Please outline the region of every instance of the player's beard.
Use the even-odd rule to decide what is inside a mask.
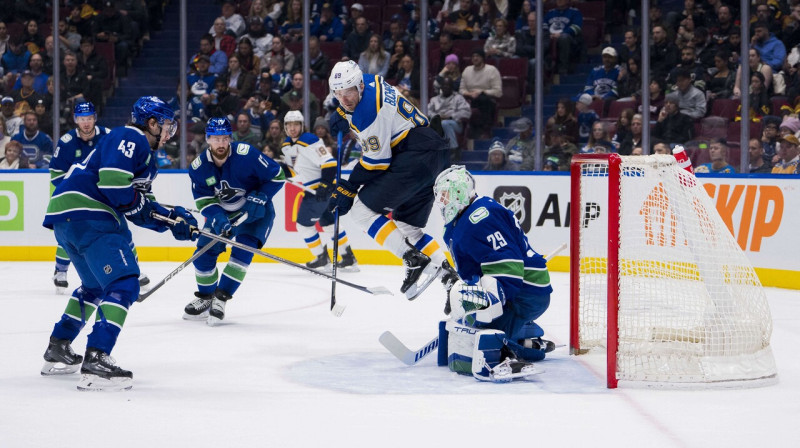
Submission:
[[[211,152],[213,158],[218,160],[221,161],[225,161],[229,156],[231,151],[231,147],[229,143],[227,146],[224,154],[220,156],[215,149],[212,148],[210,152]]]
[[[91,139],[94,134],[95,128],[93,125],[89,132],[84,132],[79,126],[78,129],[79,135],[82,139],[86,140]]]

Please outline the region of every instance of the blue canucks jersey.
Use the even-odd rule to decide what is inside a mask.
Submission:
[[[607,71],[603,65],[599,65],[592,70],[588,76],[585,87],[583,92],[593,96],[596,95],[606,99],[616,99],[618,96],[618,79],[620,72],[620,66],[616,65],[610,70]]]
[[[562,10],[556,8],[547,12],[544,17],[544,28],[553,34],[565,33],[576,37],[581,30],[583,21],[582,13],[577,9],[573,7],[569,7]]]
[[[136,192],[149,195],[152,183],[158,171],[155,157],[146,136],[140,129],[129,126],[115,128],[100,140],[97,145],[82,162],[71,166],[55,190],[49,203],[44,222],[45,227],[52,228],[54,222],[88,220],[114,220],[121,221],[121,215],[116,211],[125,208],[133,203],[136,197]]]
[[[475,284],[483,276],[490,276],[496,279],[506,296],[506,300],[512,300],[522,290],[538,295],[546,295],[551,293],[552,289],[545,259],[531,248],[525,235],[513,213],[489,197],[479,197],[455,219],[445,226],[444,239],[451,252],[458,274],[466,283]]]
[[[37,131],[32,138],[28,138],[22,126],[19,131],[12,139],[21,143],[22,147],[22,153],[27,159],[30,164],[34,164],[38,168],[47,168],[53,153],[53,143],[51,138],[43,132]]]
[[[203,152],[193,161],[189,173],[192,184],[192,191],[197,207],[207,219],[220,212],[236,212],[245,204],[247,194],[256,191],[264,193],[271,199],[283,186],[285,178],[279,164],[265,155],[249,144],[241,142],[231,142],[230,155],[221,168],[216,166],[210,148]]]
[[[60,183],[72,164],[83,161],[86,156],[95,148],[101,137],[109,133],[110,129],[100,126],[95,126],[95,134],[90,140],[84,141],[80,136],[77,128],[65,133],[59,140],[52,159],[49,166],[51,182],[55,187]]]

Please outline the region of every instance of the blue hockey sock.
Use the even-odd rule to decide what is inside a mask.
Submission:
[[[81,286],[75,290],[69,299],[66,308],[59,321],[55,325],[51,335],[58,339],[67,339],[72,341],[76,338],[88,319],[92,316],[100,301],[99,297],[102,293],[102,290],[90,291]]]
[[[253,258],[253,253],[234,247],[231,251],[231,257],[225,268],[219,281],[219,289],[227,292],[232,296],[241,284],[245,277],[250,264]],[[259,242],[256,238],[249,235],[237,235],[237,242],[256,248],[259,246]]]
[[[87,347],[97,348],[108,354],[112,351],[127,316],[129,307],[138,298],[139,288],[138,277],[127,277],[113,282],[107,287],[107,292],[100,303],[92,333],[88,336]]]
[[[59,245],[57,247],[55,261],[55,270],[62,272],[66,272],[71,264],[70,257],[63,248]]]

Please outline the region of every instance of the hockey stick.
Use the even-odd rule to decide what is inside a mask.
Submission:
[[[392,295],[394,294],[385,287],[381,286],[373,287],[366,287],[344,280],[333,277],[328,274],[305,266],[249,246],[237,242],[229,239],[201,229],[194,230],[201,235],[248,252],[300,269],[318,276],[326,278],[364,292],[375,295],[385,294]],[[157,214],[153,214],[154,218],[173,225],[178,222],[164,216]]]
[[[336,303],[336,281],[338,261],[339,237],[338,239],[340,216],[338,206],[335,211],[334,226],[333,253],[332,277],[331,286],[330,311],[335,317],[340,317],[345,309],[344,305]],[[337,137],[337,164],[336,183],[339,184],[341,179],[342,149],[342,142],[343,134],[339,130]]]
[[[219,242],[212,240],[197,251],[187,260],[173,270],[165,277],[146,292],[138,296],[137,302],[142,302],[159,289],[173,277],[183,270],[184,268],[188,266]],[[243,222],[247,217],[247,213],[239,215],[231,225],[236,226]]]
[[[434,338],[424,346],[417,351],[413,351],[404,344],[393,334],[389,331],[385,331],[379,338],[379,342],[398,359],[406,365],[415,365],[439,346],[439,340],[438,336]],[[562,251],[567,247],[567,242],[563,244],[544,257],[547,261]]]
[[[316,190],[314,190],[310,188],[299,182],[294,181],[290,180],[287,178],[285,182],[295,186],[313,195],[316,195]]]
[[[201,214],[201,212],[199,210],[191,208],[188,208],[184,207],[185,210],[191,213]],[[173,205],[165,204],[161,203],[160,205],[161,205],[164,207],[173,209],[177,206]]]

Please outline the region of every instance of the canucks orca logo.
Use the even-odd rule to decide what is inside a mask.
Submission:
[[[237,188],[231,187],[227,180],[222,180],[220,183],[220,187],[215,187],[215,196],[219,198],[221,202],[228,203],[235,201],[239,197],[243,197],[246,193],[244,189]]]
[[[152,173],[149,171],[147,177],[143,178],[134,178],[132,181],[132,185],[135,190],[142,192],[150,192],[153,179]]]

